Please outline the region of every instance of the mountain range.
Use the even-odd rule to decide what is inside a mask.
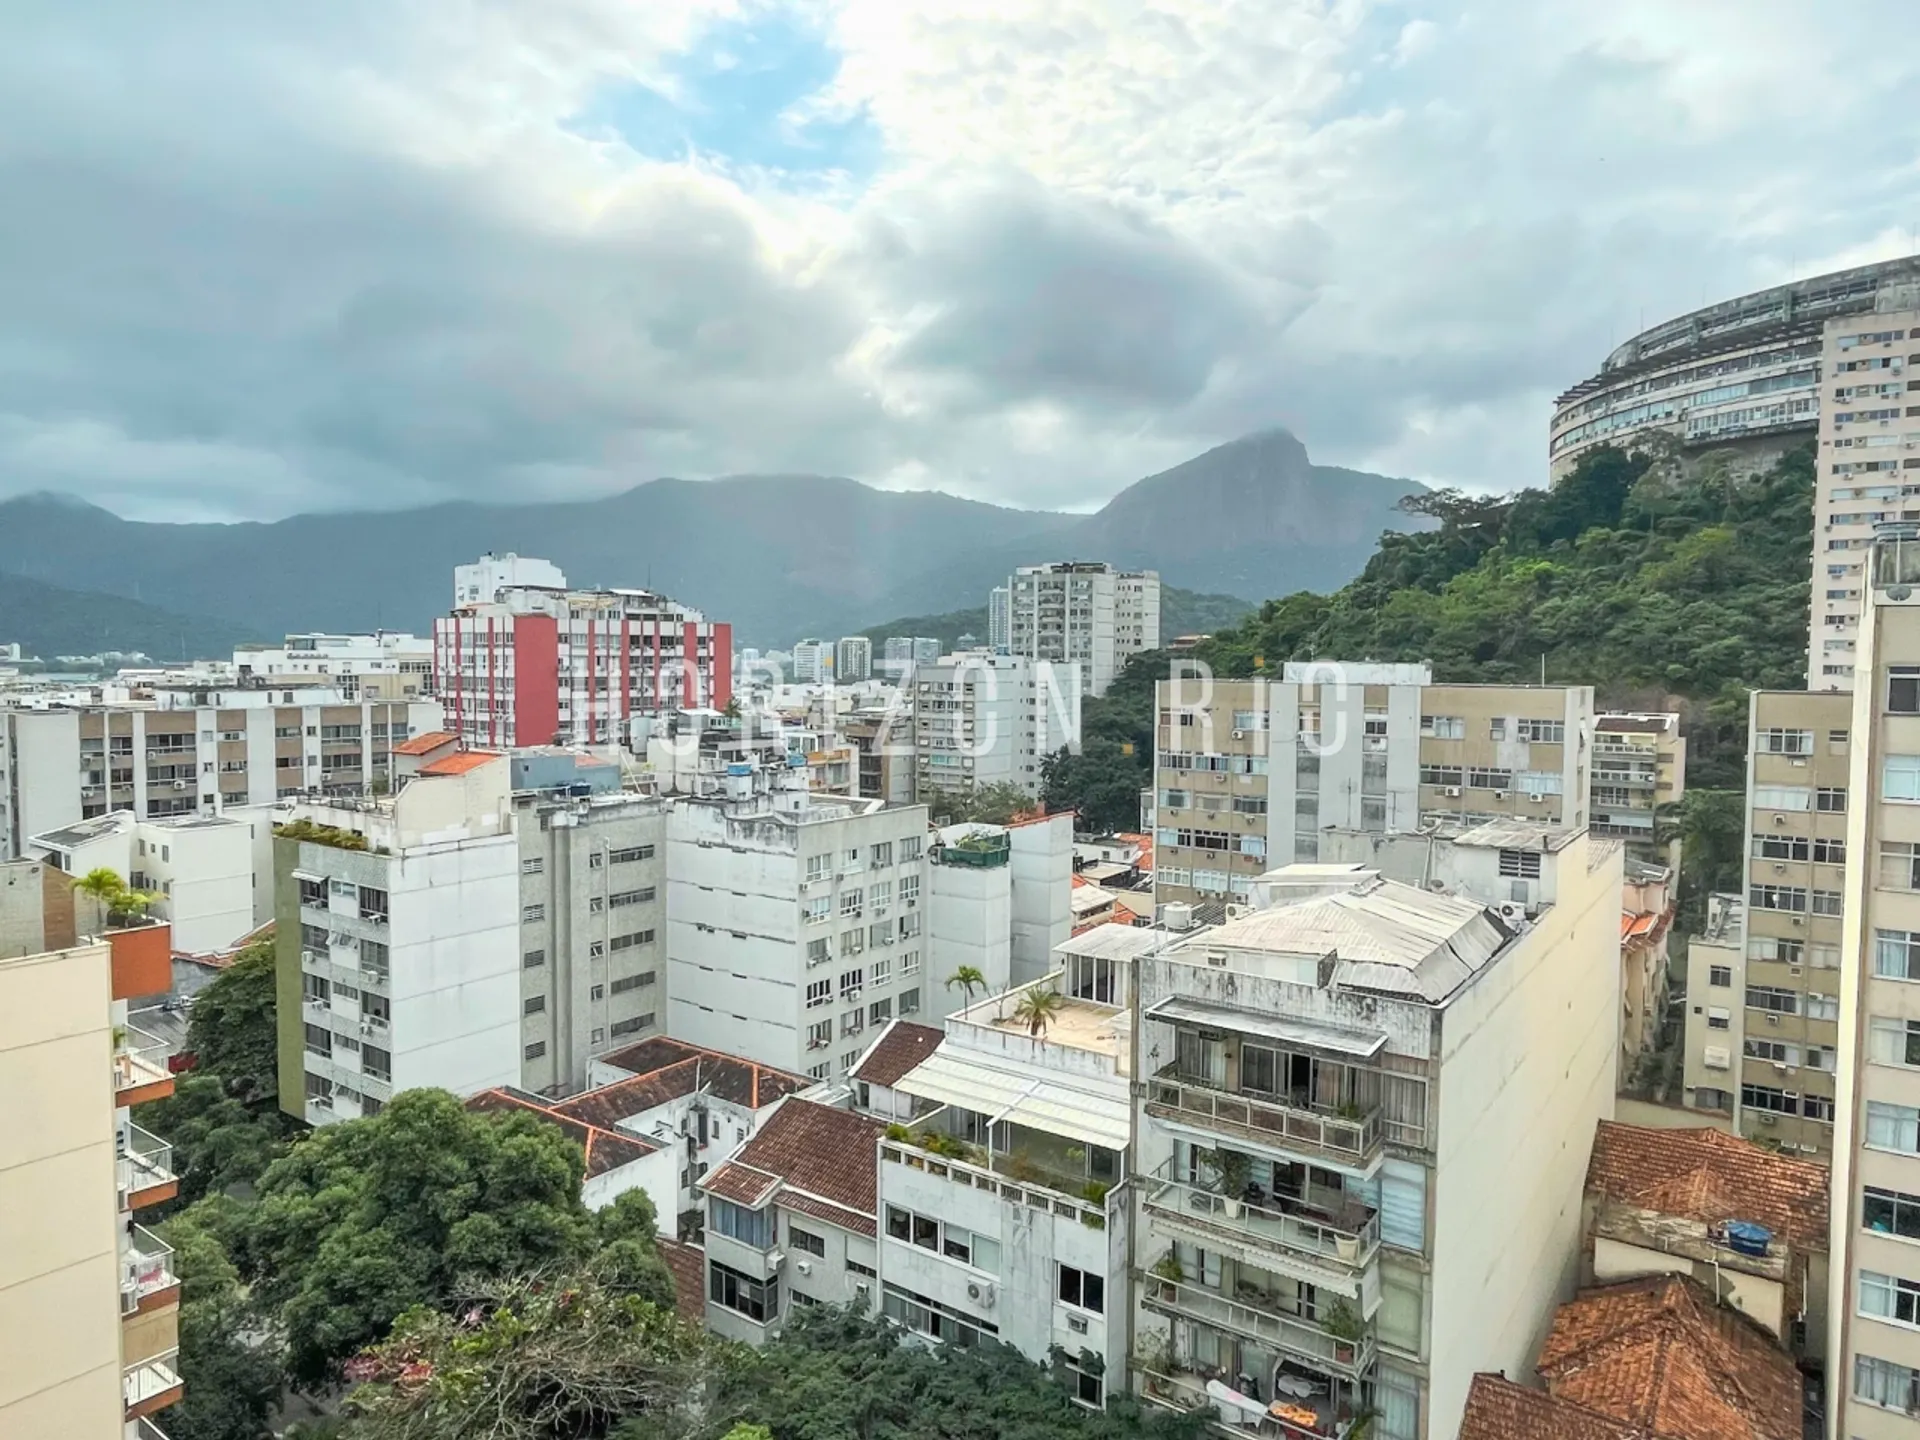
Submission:
[[[697,482],[663,478],[599,500],[490,506],[459,502],[412,510],[299,515],[271,523],[167,524],[126,520],[78,499],[40,494],[0,502],[0,573],[49,586],[116,596],[168,613],[128,610],[127,628],[231,627],[235,638],[272,639],[299,630],[424,629],[449,606],[452,566],[489,551],[517,551],[557,562],[575,585],[649,586],[734,623],[738,644],[782,647],[804,635],[856,634],[882,617],[971,609],[1018,564],[1076,557],[1158,569],[1168,585],[1255,601],[1294,590],[1335,588],[1360,571],[1382,531],[1420,524],[1394,507],[1417,483],[1315,464],[1292,434],[1272,429],[1244,437],[1135,483],[1089,516],[1015,509],[932,492],[884,492],[849,479],[804,475],[752,475]],[[73,600],[56,592],[19,586],[0,608],[0,642],[60,629],[55,612]],[[103,616],[92,616],[90,649],[120,644]]]

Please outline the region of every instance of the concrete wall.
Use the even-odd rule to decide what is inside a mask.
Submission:
[[[1061,814],[1009,827],[1012,913],[1011,984],[1018,985],[1036,979],[1054,969],[1052,950],[1070,938],[1073,929],[1071,908],[1073,815]]]
[[[932,863],[929,867],[930,894],[927,908],[928,980],[921,1019],[932,1024],[966,1002],[961,991],[947,989],[944,982],[962,966],[976,966],[986,978],[986,994],[1004,990],[1011,984],[1012,872],[1010,865],[986,867]]]
[[[79,716],[74,711],[0,711],[0,776],[0,860],[22,854],[29,836],[75,823],[81,818]]]
[[[1442,1019],[1433,1192],[1428,1437],[1455,1434],[1472,1374],[1481,1369],[1527,1374],[1558,1303],[1570,1296],[1578,1278],[1584,1181],[1595,1123],[1612,1115],[1618,1056],[1620,851],[1607,845],[1591,855],[1585,837],[1561,853],[1560,901],[1448,1005]]]
[[[221,820],[192,821],[183,825],[143,823],[135,834],[136,866],[145,872],[148,888],[164,895],[155,912],[172,923],[174,948],[193,954],[224,950],[255,927],[255,834],[252,824]]]

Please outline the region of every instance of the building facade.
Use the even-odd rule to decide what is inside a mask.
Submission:
[[[1871,312],[1882,289],[1920,280],[1920,256],[1831,273],[1724,301],[1655,326],[1624,342],[1608,356],[1599,373],[1558,396],[1550,426],[1549,459],[1555,478],[1568,472],[1584,452],[1606,444],[1627,447],[1660,435],[1685,450],[1736,448],[1755,469],[1814,436],[1822,407],[1822,327],[1831,319]]]
[[[834,657],[832,644],[823,640],[808,638],[797,642],[792,653],[792,667],[793,679],[796,684],[823,684],[831,678]]]
[[[1624,841],[1630,858],[1679,871],[1679,841],[1661,839],[1663,808],[1678,804],[1685,794],[1686,742],[1677,713],[1609,713],[1596,716],[1591,774],[1590,826],[1596,836]]]
[[[451,616],[434,621],[434,685],[445,706],[447,725],[470,744],[491,747],[615,744],[624,740],[630,717],[683,708],[724,708],[732,695],[732,628],[651,591],[567,589],[557,570],[530,584],[520,570],[547,563],[506,556],[515,563],[504,577],[496,559],[456,568],[456,604]]]
[[[370,635],[302,634],[287,636],[282,646],[245,646],[233,652],[234,671],[243,683],[258,681],[275,686],[293,683],[335,686],[346,700],[396,700],[421,698],[431,693],[433,662],[432,640],[405,633],[379,631]]]
[[[83,876],[98,868],[110,869],[135,889],[153,896],[150,913],[170,923],[174,946],[182,952],[204,954],[225,951],[257,926],[257,893],[272,890],[272,870],[257,874],[254,827],[271,823],[257,814],[244,821],[230,817],[178,817],[157,821],[139,821],[129,811],[115,813],[35,836],[29,842],[28,853],[70,876]]]
[[[855,683],[868,680],[873,674],[872,641],[866,636],[841,637],[835,648],[834,675],[835,683]]]
[[[1817,448],[1808,689],[1851,690],[1865,584],[1863,573],[1877,524],[1920,519],[1920,510],[1910,498],[1920,492],[1920,418],[1920,358],[1920,277],[1919,273],[1903,284],[1880,286],[1872,309],[1830,319],[1823,329],[1821,400]]]
[[[1156,571],[1124,572],[1099,562],[1060,562],[1019,568],[1009,580],[1003,600],[989,597],[989,647],[1000,649],[992,634],[995,606],[1005,607],[1006,652],[1032,660],[1079,666],[1087,694],[1100,696],[1133,655],[1159,647],[1160,582]]]
[[[938,663],[917,667],[913,681],[916,796],[923,800],[937,792],[967,792],[995,785],[1013,785],[1032,795],[1039,794],[1043,759],[1063,747],[1078,747],[1081,671],[1075,666],[979,652],[943,656]]]
[[[1586,827],[1595,716],[1591,687],[1435,685],[1426,665],[1340,664],[1287,664],[1280,681],[1172,679],[1158,685],[1155,770],[1155,895],[1158,903],[1244,897],[1255,878],[1272,866],[1318,858],[1321,830],[1409,831],[1437,819],[1462,827],[1497,816],[1578,829]]]

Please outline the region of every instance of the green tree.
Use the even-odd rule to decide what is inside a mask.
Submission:
[[[939,823],[974,823],[1006,825],[1018,816],[1037,809],[1035,797],[1018,785],[1002,782],[982,786],[973,790],[948,791],[934,790],[921,798],[932,818]]]
[[[174,1440],[255,1440],[268,1434],[268,1420],[281,1393],[281,1368],[277,1350],[261,1339],[268,1328],[253,1306],[227,1253],[225,1239],[234,1226],[233,1201],[216,1200],[186,1212],[163,1227],[163,1236],[174,1248],[173,1265],[182,1282],[182,1302],[178,1319],[178,1342],[185,1397],[164,1416],[167,1434]]]
[[[293,1122],[269,1106],[253,1107],[230,1096],[223,1076],[209,1071],[194,1071],[178,1076],[173,1094],[140,1110],[140,1123],[172,1144],[172,1166],[179,1181],[179,1196],[171,1208],[180,1209],[207,1196],[254,1184],[285,1150]]]
[[[957,967],[944,983],[945,988],[950,991],[956,987],[962,989],[966,1005],[971,1006],[975,989],[984,990],[987,986],[987,979],[978,967],[967,965]]]
[[[74,882],[74,889],[95,899],[106,913],[107,923],[113,926],[130,925],[143,921],[156,897],[148,892],[132,889],[117,872],[108,867],[101,867],[91,870]]]
[[[275,943],[269,938],[243,949],[232,964],[193,996],[185,1047],[196,1056],[197,1067],[219,1075],[228,1095],[254,1105],[271,1101],[277,1096],[276,959]]]
[[[1013,1013],[1014,1022],[1025,1024],[1031,1036],[1043,1036],[1051,1021],[1064,1006],[1064,998],[1058,990],[1044,988],[1030,988],[1022,993]]]
[[[412,1308],[399,1317],[388,1338],[348,1364],[345,1372],[360,1383],[347,1400],[354,1440],[553,1440],[599,1440],[619,1425],[655,1440],[689,1431],[700,1411],[711,1363],[706,1340],[673,1312],[621,1289],[591,1269],[502,1279],[451,1295],[450,1309]]]
[[[322,1380],[345,1358],[383,1338],[396,1317],[415,1306],[440,1304],[454,1294],[455,1279],[496,1277],[583,1258],[594,1248],[595,1228],[579,1197],[584,1164],[581,1149],[556,1127],[526,1112],[472,1113],[443,1090],[414,1090],[401,1093],[378,1115],[319,1129],[274,1163],[262,1178],[246,1229],[242,1273],[252,1282],[257,1300],[285,1327],[289,1376],[303,1384]]]
[[[676,1301],[673,1276],[659,1253],[657,1218],[652,1201],[643,1190],[635,1189],[620,1193],[611,1204],[593,1214],[598,1249],[594,1260],[601,1282],[624,1290],[661,1307],[671,1309]]]

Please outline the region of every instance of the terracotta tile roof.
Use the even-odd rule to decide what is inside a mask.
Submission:
[[[433,731],[412,737],[392,746],[392,753],[413,756],[424,755],[458,740],[457,735],[451,732]]]
[[[487,751],[470,750],[456,752],[432,761],[420,767],[418,774],[424,776],[454,776],[469,773],[501,758],[499,754]]]
[[[945,1032],[939,1027],[925,1025],[895,1018],[849,1071],[850,1078],[889,1088],[931,1054],[941,1042]]]
[[[1540,1354],[1538,1370],[1554,1396],[1674,1440],[1798,1440],[1802,1432],[1802,1379],[1792,1360],[1765,1331],[1737,1312],[1717,1305],[1691,1278],[1664,1276],[1588,1289],[1560,1308]]]
[[[706,1270],[704,1248],[662,1237],[657,1240],[657,1247],[672,1276],[675,1290],[676,1310],[685,1321],[705,1329]]]
[[[1828,1175],[1824,1165],[1779,1154],[1713,1128],[1657,1129],[1603,1121],[1598,1123],[1587,1179],[1587,1190],[1637,1208],[1712,1224],[1738,1218],[1763,1224],[1785,1242],[1804,1251],[1825,1253],[1828,1243]]]
[[[590,1178],[609,1172],[655,1151],[658,1147],[641,1137],[584,1122],[561,1113],[557,1107],[535,1096],[505,1088],[497,1088],[473,1095],[465,1103],[466,1109],[478,1111],[526,1110],[557,1125],[582,1146],[586,1156],[586,1176]]]
[[[610,1127],[627,1118],[697,1091],[745,1108],[761,1109],[816,1083],[806,1077],[664,1037],[654,1037],[600,1057],[603,1064],[628,1073],[629,1078],[584,1093],[561,1104],[562,1113]]]
[[[1499,1375],[1480,1372],[1473,1379],[1458,1433],[1458,1440],[1653,1440],[1648,1431],[1638,1426],[1626,1424],[1536,1389],[1529,1389]]]
[[[756,1208],[774,1197],[779,1205],[872,1238],[877,1232],[877,1140],[885,1131],[883,1123],[855,1113],[803,1100],[794,1100],[781,1107],[733,1157],[700,1182],[703,1190]],[[750,1193],[760,1196],[752,1201],[740,1197]]]

